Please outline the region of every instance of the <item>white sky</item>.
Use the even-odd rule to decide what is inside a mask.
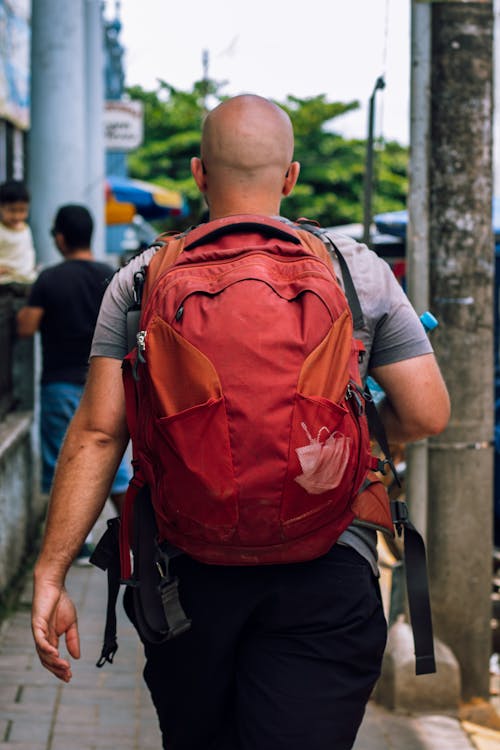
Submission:
[[[407,144],[409,138],[410,0],[245,0],[121,0],[122,42],[125,48],[126,85],[138,84],[153,90],[159,77],[180,89],[190,90],[194,81],[202,78],[202,50],[209,51],[209,77],[228,82],[222,92],[231,95],[248,92],[283,100],[288,93],[303,98],[325,93],[330,101],[359,100],[362,106],[360,110],[337,119],[334,126],[337,131],[352,137],[366,137],[368,101],[378,75],[385,74],[386,89],[377,93],[375,134]],[[106,16],[114,15],[115,0],[106,0]]]

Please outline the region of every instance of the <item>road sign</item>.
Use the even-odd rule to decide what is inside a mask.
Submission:
[[[134,101],[110,100],[105,103],[105,149],[112,151],[130,151],[139,147],[143,141],[143,106],[141,101]]]

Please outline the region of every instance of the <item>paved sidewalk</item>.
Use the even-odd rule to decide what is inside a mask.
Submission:
[[[0,632],[0,750],[104,750],[112,748],[123,750],[161,750],[161,743],[155,714],[142,679],[142,649],[120,606],[118,610],[119,650],[114,664],[98,670],[95,666],[101,647],[106,591],[106,575],[93,567],[72,567],[67,585],[78,607],[82,652],[81,660],[73,663],[73,681],[68,685],[60,683],[40,665],[32,644],[29,613],[30,587],[29,582],[19,609],[3,626]],[[487,733],[470,725],[468,734],[457,720],[446,716],[406,716],[387,711],[370,702],[354,750],[500,750],[500,733]]]

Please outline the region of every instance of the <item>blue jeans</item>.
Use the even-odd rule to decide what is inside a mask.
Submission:
[[[83,386],[64,382],[56,382],[41,385],[41,440],[42,462],[42,492],[48,493],[51,487],[58,455],[69,424],[79,404],[83,391]],[[118,494],[126,491],[131,475],[131,470],[128,462],[124,457],[119,466],[111,490],[111,494]]]

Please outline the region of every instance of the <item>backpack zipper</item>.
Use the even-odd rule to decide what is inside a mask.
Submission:
[[[287,259],[283,256],[276,255],[260,250],[254,251],[243,251],[239,256],[223,259],[192,262],[179,266],[188,272],[199,267],[203,268],[208,266],[229,264],[242,257],[249,257],[259,255],[265,257],[271,255],[282,262],[296,262],[304,260],[304,258],[311,259],[318,262],[321,266],[329,271],[334,281],[338,284],[338,282],[330,267],[320,257],[305,252],[303,257],[291,257]],[[152,286],[145,306],[140,318],[147,317],[152,300],[160,281],[168,274],[179,267],[174,263],[155,279]],[[163,292],[167,291],[164,288]]]
[[[136,333],[137,351],[137,355],[134,362],[132,370],[133,378],[137,381],[139,380],[138,371],[138,366],[139,362],[145,364],[146,362],[144,355],[145,351],[145,344],[146,340],[147,332],[146,330],[141,330]]]
[[[364,398],[363,393],[360,387],[352,380],[350,380],[347,386],[345,400],[353,399],[356,405],[359,417],[363,415],[365,410],[364,405]]]

